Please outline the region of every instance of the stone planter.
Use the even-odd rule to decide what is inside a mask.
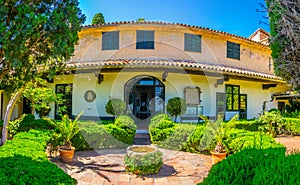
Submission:
[[[127,172],[131,172],[135,174],[142,175],[154,174],[158,172],[160,169],[163,163],[163,159],[162,158],[163,154],[156,147],[148,145],[134,145],[132,146],[127,148],[126,154],[124,159],[125,169]]]

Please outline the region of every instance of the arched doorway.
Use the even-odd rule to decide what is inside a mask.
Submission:
[[[164,102],[165,98],[165,87],[163,83],[155,77],[144,75],[140,76],[137,76],[129,80],[125,85],[125,99],[127,106],[127,112],[132,115],[134,119],[142,121],[147,121],[151,117],[159,113],[163,113],[165,108]]]

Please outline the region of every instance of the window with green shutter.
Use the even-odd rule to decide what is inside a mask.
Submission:
[[[227,41],[227,58],[230,58],[240,60],[240,44],[235,43]]]
[[[184,50],[187,51],[197,52],[201,52],[201,35],[198,35],[185,33],[184,36]]]
[[[114,31],[110,32],[102,32],[102,50],[118,50],[119,48],[119,31]]]
[[[226,90],[225,89],[226,97],[226,110],[229,111],[237,111],[239,110],[240,92],[240,86],[234,85],[227,85],[225,86]]]
[[[154,49],[154,31],[137,30],[136,35],[136,49]]]

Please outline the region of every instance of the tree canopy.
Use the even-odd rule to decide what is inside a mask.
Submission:
[[[78,40],[78,31],[80,31],[85,20],[85,16],[83,15],[78,7],[78,0],[70,0],[66,1],[60,0],[47,1],[41,0],[30,1],[18,0],[0,0],[0,88],[4,89],[13,93],[7,105],[2,135],[4,143],[7,138],[7,126],[14,106],[20,96],[25,88],[26,84],[42,74],[47,74],[49,77],[55,75],[58,70],[63,70],[65,62],[71,57],[74,51],[74,46]]]
[[[78,0],[60,1],[61,0],[50,1],[45,1],[39,0],[33,1],[15,0],[13,1],[1,0],[0,4],[0,80],[1,86],[13,86],[13,89],[18,88],[31,79],[42,70],[50,74],[55,74],[56,70],[62,66],[72,55],[74,51],[74,46],[78,40],[77,34],[85,20],[85,16],[83,15],[78,7]]]
[[[96,14],[95,14],[92,20],[92,24],[104,24],[105,22],[105,21],[104,17],[102,13],[98,13]]]
[[[295,87],[300,87],[300,31],[300,5],[299,0],[266,0],[270,22],[271,33],[270,44],[272,51],[272,56],[274,60],[274,65],[276,74],[281,76],[285,79]]]

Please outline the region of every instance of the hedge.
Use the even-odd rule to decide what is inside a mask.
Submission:
[[[224,160],[212,166],[208,176],[204,180],[200,185],[236,185],[243,184],[247,185],[276,184],[283,184],[290,185],[299,184],[300,180],[300,154],[296,154],[285,157],[285,148],[281,147],[282,148],[256,149],[257,148],[246,149],[238,153],[229,156]]]
[[[300,135],[300,119],[298,118],[283,118],[284,122],[285,129],[289,131],[292,135]]]
[[[8,140],[4,145],[0,147],[0,183],[3,184],[66,184],[76,184],[76,180],[72,178],[62,170],[48,160],[45,150],[49,136],[49,131],[43,131],[31,130],[27,133],[23,132],[16,134],[13,140]]]

